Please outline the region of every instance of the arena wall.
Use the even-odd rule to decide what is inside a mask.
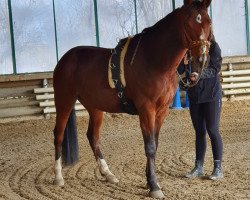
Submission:
[[[43,116],[48,117],[50,113],[54,113],[55,111],[53,100],[53,95],[52,72],[47,72],[45,73],[22,74],[20,75],[4,75],[0,76],[0,119],[6,118],[10,118],[22,116]],[[243,100],[250,99],[250,85],[249,87],[250,81],[250,56],[239,56],[235,57],[224,57],[223,62],[221,75],[221,79],[223,90],[223,100],[228,101]],[[76,110],[84,110],[77,102],[76,106]],[[43,92],[41,89],[39,93],[39,88],[49,88]],[[229,72],[229,75],[225,74]],[[182,94],[182,98],[184,98]]]

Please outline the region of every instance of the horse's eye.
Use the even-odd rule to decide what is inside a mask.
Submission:
[[[202,23],[202,18],[200,14],[198,14],[196,18],[196,20],[198,23]]]

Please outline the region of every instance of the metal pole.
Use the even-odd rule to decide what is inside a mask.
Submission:
[[[11,0],[8,0],[8,4],[9,18],[10,31],[11,43],[12,54],[13,70],[13,74],[17,74],[16,63],[16,58],[15,47],[14,32],[13,25],[12,10]]]
[[[248,0],[245,0],[245,11],[246,25],[246,30],[247,44],[247,52],[249,56],[250,53],[250,40],[249,25],[249,15],[248,4]]]
[[[99,48],[100,45],[99,30],[98,15],[98,11],[97,0],[94,0],[94,5],[95,19],[96,34],[96,43]]]
[[[175,0],[172,0],[173,11],[174,9],[175,11],[176,6],[175,8]]]
[[[137,12],[137,0],[134,0],[134,4],[135,14],[135,19],[136,31],[136,35],[138,32],[138,25]]]
[[[212,12],[212,2],[210,5],[210,15],[211,21],[213,21]]]
[[[55,11],[55,7],[54,0],[52,0],[53,6],[53,15],[54,25],[55,39],[56,51],[56,55],[57,63],[59,61],[58,50],[58,45],[57,30],[56,18]]]

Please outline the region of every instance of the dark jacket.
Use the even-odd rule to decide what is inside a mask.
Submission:
[[[195,104],[209,102],[219,99],[222,97],[222,92],[219,73],[221,69],[222,59],[221,54],[221,50],[218,44],[214,41],[212,43],[209,51],[210,59],[208,66],[203,71],[201,75],[201,77],[199,81],[195,86],[188,89],[188,95],[190,103],[194,103]],[[182,61],[178,69],[179,73],[180,72],[185,68],[185,66]]]

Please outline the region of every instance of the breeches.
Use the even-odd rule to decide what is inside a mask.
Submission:
[[[195,130],[196,138],[195,144],[196,150],[196,160],[204,160],[205,156],[206,148],[206,132],[207,132],[211,141],[212,151],[214,160],[221,160],[222,158],[222,152],[223,146],[221,136],[219,132],[220,117],[221,111],[221,99],[220,99],[210,102],[203,103],[197,104],[190,104],[190,113],[193,125]]]

